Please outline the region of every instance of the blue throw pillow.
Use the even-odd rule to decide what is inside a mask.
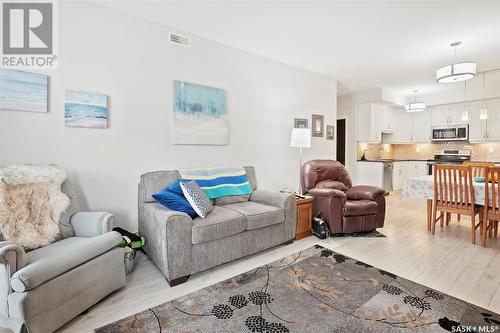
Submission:
[[[168,185],[166,189],[167,189],[182,195],[183,195],[184,197],[183,192],[180,186],[180,179],[178,179],[172,182],[172,183]]]
[[[194,218],[198,215],[184,196],[182,192],[178,193],[172,190],[171,191],[168,187],[152,195],[152,197],[164,206],[172,210],[177,211],[183,212],[187,214],[192,218]]]

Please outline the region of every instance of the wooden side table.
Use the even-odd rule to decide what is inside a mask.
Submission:
[[[296,232],[295,241],[312,235],[311,229],[312,223],[312,213],[313,197],[307,196],[303,199],[299,198],[296,199],[297,209],[297,217]]]

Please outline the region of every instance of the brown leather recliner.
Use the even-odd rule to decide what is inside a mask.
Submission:
[[[331,234],[360,232],[369,231],[383,227],[385,216],[385,192],[382,188],[371,186],[352,186],[352,182],[347,170],[341,163],[333,160],[311,160],[303,165],[301,169],[302,187],[303,193],[314,197],[315,201],[314,205],[315,215],[319,214],[322,219],[328,224]]]

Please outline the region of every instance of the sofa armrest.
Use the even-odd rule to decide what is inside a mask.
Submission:
[[[249,201],[260,203],[271,206],[278,207],[285,209],[286,207],[287,200],[291,200],[295,201],[293,195],[289,193],[285,193],[275,192],[264,190],[256,190],[252,192]]]
[[[145,203],[139,208],[142,210],[139,229],[146,240],[146,250],[149,256],[162,271],[169,281],[191,274],[192,248],[192,233],[193,221],[186,213],[171,210],[158,203]]]
[[[287,193],[283,193],[275,192],[264,190],[255,190],[250,197],[250,201],[281,208],[283,209],[285,214],[284,225],[284,242],[287,242],[295,237],[297,217],[297,209],[295,197],[293,194]]]
[[[12,291],[10,280],[11,276],[17,271],[21,269],[26,265],[27,259],[24,249],[18,243],[7,241],[2,241],[0,244],[0,317],[8,317],[7,298]]]
[[[108,212],[77,212],[71,217],[70,222],[73,227],[74,231],[76,237],[93,237],[104,234],[112,230],[114,225],[114,215]]]
[[[374,186],[358,185],[360,186],[354,186],[346,190],[347,199],[352,200],[370,200],[374,201],[375,200],[377,196],[385,194],[385,190],[382,188]]]

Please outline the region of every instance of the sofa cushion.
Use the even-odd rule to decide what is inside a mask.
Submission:
[[[117,246],[122,239],[121,235],[117,232],[112,231],[96,237],[70,237],[32,251],[27,254],[27,265],[20,270],[14,273],[11,279],[12,288],[17,292],[22,292],[33,289],[39,285],[88,261],[104,253]]]
[[[282,223],[284,220],[284,210],[278,207],[266,205],[261,203],[253,202],[250,201],[246,202],[238,203],[226,205],[224,207],[244,215],[246,224],[246,230],[251,230],[256,229],[275,224]]]
[[[214,206],[212,212],[205,218],[198,217],[193,220],[194,224],[192,228],[192,244],[198,244],[203,243],[227,237],[245,231],[245,220],[244,216],[232,210],[217,206]]]
[[[367,200],[347,200],[345,204],[345,209],[344,216],[358,216],[376,214],[378,213],[378,206],[375,201]]]

